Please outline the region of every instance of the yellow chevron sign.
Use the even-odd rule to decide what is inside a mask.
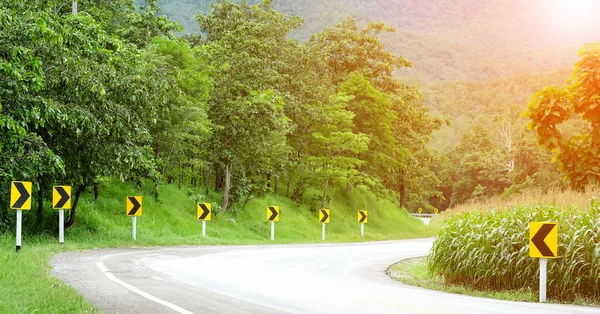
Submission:
[[[556,258],[558,255],[558,223],[554,222],[530,222],[530,238],[529,245],[530,243],[529,253],[530,257],[537,258]]]
[[[367,223],[368,221],[368,211],[366,210],[359,210],[358,213],[358,222],[361,223]]]
[[[330,221],[330,210],[328,209],[321,209],[319,212],[319,222],[323,223],[327,223],[327,225]]]
[[[197,206],[197,219],[200,220],[205,220],[210,221],[211,219],[211,203],[199,203]]]
[[[52,209],[71,209],[71,186],[54,186],[53,190]]]
[[[279,206],[269,206],[268,205],[266,214],[267,220],[267,221],[271,221],[278,222],[279,220],[280,213]]]
[[[31,210],[31,205],[32,182],[16,181],[12,181],[11,185],[10,208],[18,210]]]
[[[142,216],[142,196],[128,196],[126,199],[126,210],[127,216]]]

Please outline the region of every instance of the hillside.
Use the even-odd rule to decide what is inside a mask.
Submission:
[[[524,72],[549,72],[558,68],[570,67],[576,59],[575,51],[584,43],[597,40],[600,36],[600,28],[569,24],[560,20],[558,3],[548,5],[543,1],[526,2],[515,0],[499,1],[461,1],[429,0],[425,1],[387,0],[375,0],[367,2],[356,0],[338,0],[324,1],[302,0],[275,0],[272,7],[290,15],[302,16],[305,21],[303,28],[291,34],[303,42],[312,34],[337,23],[350,14],[363,23],[370,21],[383,21],[397,28],[398,32],[386,36],[382,39],[392,51],[406,57],[414,63],[414,68],[399,74],[425,82],[436,80],[478,80],[509,76]],[[197,32],[198,28],[193,16],[209,11],[211,0],[159,0],[162,12],[185,27],[184,33]]]

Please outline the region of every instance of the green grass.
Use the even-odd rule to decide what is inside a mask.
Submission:
[[[23,213],[24,232],[21,253],[15,254],[14,226],[0,231],[0,313],[85,313],[95,311],[77,292],[50,275],[49,258],[59,252],[97,248],[149,246],[290,243],[321,243],[321,228],[317,212],[311,212],[309,205],[299,205],[284,196],[272,195],[250,202],[245,209],[238,207],[223,215],[218,212],[221,196],[213,192],[203,196],[201,190],[179,189],[172,185],[161,185],[160,190],[160,201],[156,202],[150,194],[151,186],[145,186],[140,190],[132,184],[125,184],[113,181],[101,188],[98,204],[94,203],[92,195],[84,194],[78,206],[76,224],[65,231],[65,245],[58,245],[58,213],[50,209],[46,210],[41,230],[36,224],[34,211]],[[347,196],[341,191],[334,192],[331,203],[331,223],[326,226],[326,242],[342,242],[398,239],[433,236],[435,230],[427,228],[420,220],[411,217],[393,202],[377,198],[364,188],[354,188]],[[134,195],[143,195],[143,216],[137,218],[137,241],[131,239],[131,218],[125,215],[125,197]],[[213,220],[207,222],[207,237],[201,237],[201,222],[196,220],[196,199],[213,203]],[[270,241],[270,226],[266,219],[266,208],[270,205],[280,205],[281,216],[275,227],[275,241]],[[365,238],[361,238],[357,215],[358,209],[368,209],[370,222],[365,226]],[[37,230],[34,236],[32,230]]]
[[[408,259],[392,265],[388,268],[387,273],[391,278],[406,284],[444,292],[496,299],[515,301],[528,301],[532,302],[537,300],[537,296],[536,292],[530,289],[497,291],[484,291],[472,289],[467,286],[457,285],[449,285],[445,284],[443,279],[439,276],[432,275],[429,271],[426,257]]]

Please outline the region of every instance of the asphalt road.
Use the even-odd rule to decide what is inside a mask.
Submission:
[[[450,294],[404,285],[388,278],[385,272],[389,265],[406,258],[426,255],[432,243],[430,239],[352,244],[239,246],[233,247],[188,247],[137,249],[117,249],[62,253],[52,258],[53,274],[75,288],[91,303],[105,313],[363,313],[600,313],[600,308],[501,301]]]

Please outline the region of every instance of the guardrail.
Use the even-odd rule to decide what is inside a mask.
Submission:
[[[422,218],[430,218],[436,216],[436,214],[419,213],[408,213],[412,216]]]

